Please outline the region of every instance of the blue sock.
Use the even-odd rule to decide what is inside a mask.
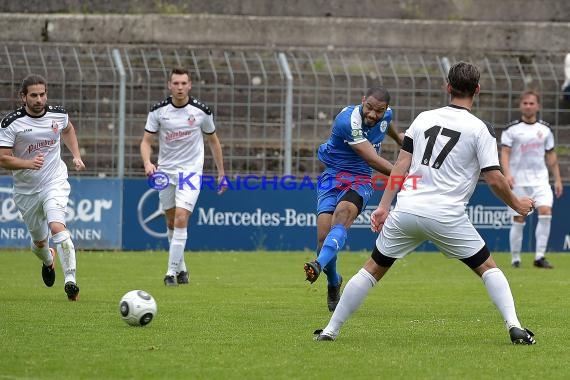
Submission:
[[[337,267],[336,265],[337,261],[337,257],[335,255],[329,262],[325,268],[324,266],[323,272],[326,274],[327,278],[328,285],[332,286],[336,286],[339,284],[340,280],[340,276],[337,271]]]
[[[325,239],[322,247],[317,258],[317,260],[321,266],[322,270],[326,268],[327,277],[334,282],[338,282],[338,276],[336,272],[336,258],[340,249],[342,249],[345,243],[347,235],[346,229],[342,224],[337,224],[332,227]],[[331,269],[327,266],[331,263],[334,258]]]

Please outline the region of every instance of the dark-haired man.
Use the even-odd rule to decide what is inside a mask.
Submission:
[[[0,137],[0,166],[13,171],[14,183],[14,200],[21,213],[32,240],[31,245],[32,252],[42,261],[42,277],[46,286],[51,287],[55,281],[54,250],[49,247],[49,232],[56,248],[64,274],[64,290],[70,302],[78,300],[79,290],[76,279],[76,252],[71,236],[66,227],[66,212],[70,189],[66,164],[61,160],[61,139],[73,155],[73,163],[75,170],[84,170],[85,166],[82,161],[74,127],[70,121],[67,112],[61,106],[47,106],[47,82],[41,75],[30,74],[23,80],[20,91],[21,100],[25,104],[6,116],[1,122]]]

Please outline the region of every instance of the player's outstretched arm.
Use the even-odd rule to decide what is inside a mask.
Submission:
[[[396,186],[387,186],[382,196],[380,203],[376,209],[371,215],[371,229],[375,232],[379,232],[381,229],[387,217],[393,200],[399,190]],[[404,150],[400,150],[396,163],[395,163],[391,173],[389,182],[390,184],[401,183],[400,179],[404,177],[410,168],[412,159],[412,154]]]
[[[400,150],[398,157],[394,166],[391,173],[389,183],[391,184],[402,183],[401,179],[405,177],[409,170],[411,165],[412,159],[412,154],[404,150]],[[398,186],[391,186],[386,187],[380,202],[379,206],[389,209],[391,205],[393,200],[400,189]]]
[[[353,150],[365,161],[375,170],[381,173],[386,175],[390,175],[393,165],[387,160],[380,156],[369,141],[365,140],[355,144],[350,145]]]
[[[510,162],[511,148],[507,146],[503,145],[502,147],[501,145],[500,156],[500,164],[504,175],[507,180],[508,183],[511,188],[514,186],[515,181],[511,174],[510,173]]]
[[[526,217],[534,208],[534,201],[528,197],[522,197],[518,198],[512,191],[507,180],[500,170],[496,169],[496,170],[483,171],[483,177],[495,195],[511,208],[521,215]]]

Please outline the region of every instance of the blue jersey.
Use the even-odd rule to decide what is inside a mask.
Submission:
[[[350,145],[363,142],[363,140],[368,140],[379,154],[382,140],[383,141],[388,127],[392,119],[392,111],[389,107],[385,112],[383,118],[372,127],[366,126],[363,122],[362,105],[352,105],[344,108],[336,117],[332,125],[331,135],[327,141],[319,146],[318,151],[318,159],[325,164],[329,173],[347,172],[356,175],[366,175],[371,176],[372,170],[368,163],[353,150]]]

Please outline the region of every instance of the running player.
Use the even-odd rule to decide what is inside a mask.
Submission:
[[[54,250],[49,247],[49,232],[56,249],[64,274],[64,290],[70,302],[78,300],[79,290],[76,279],[76,254],[74,245],[66,226],[65,218],[70,189],[66,164],[61,160],[61,139],[73,155],[73,163],[75,170],[84,170],[85,166],[82,160],[74,127],[70,121],[67,112],[61,106],[47,106],[47,81],[39,75],[32,74],[23,79],[20,95],[24,105],[9,114],[1,121],[0,138],[0,166],[13,171],[14,183],[14,200],[22,216],[31,237],[31,250],[42,262],[42,277],[46,286],[51,287],[55,281]]]

